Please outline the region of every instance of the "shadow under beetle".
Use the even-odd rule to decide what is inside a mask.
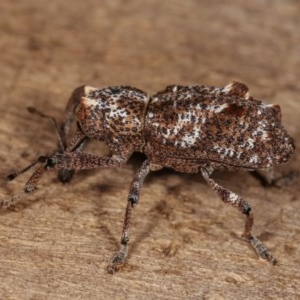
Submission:
[[[223,88],[199,86],[184,86],[172,85],[152,96],[138,89],[127,86],[118,86],[101,89],[85,86],[75,89],[67,105],[65,121],[59,129],[53,118],[59,137],[59,145],[57,150],[52,156],[42,156],[22,170],[8,175],[8,179],[12,180],[38,163],[39,165],[24,187],[24,192],[8,200],[0,201],[1,206],[6,207],[18,201],[26,194],[34,191],[38,182],[46,170],[54,168],[59,170],[58,178],[63,182],[69,182],[75,170],[90,169],[105,167],[118,167],[125,164],[133,152],[143,152],[146,158],[135,174],[130,186],[121,240],[120,249],[112,259],[108,269],[111,274],[124,264],[128,253],[129,231],[132,208],[138,203],[140,191],[145,178],[149,172],[168,167],[180,172],[193,173],[201,173],[205,180],[224,202],[235,207],[247,217],[243,235],[250,243],[259,256],[276,265],[276,260],[257,237],[252,234],[253,216],[250,205],[241,197],[216,183],[211,177],[214,170],[244,170],[248,171],[267,170],[288,161],[294,151],[295,146],[293,141],[281,124],[281,114],[279,105],[266,104],[249,96],[247,85],[237,82],[233,82]],[[84,145],[91,139],[105,141],[112,154],[109,158],[83,152]],[[77,128],[69,143],[67,141],[70,134],[70,127],[76,119]],[[30,110],[43,116],[47,116],[31,108]]]

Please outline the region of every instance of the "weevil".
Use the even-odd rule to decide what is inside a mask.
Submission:
[[[214,170],[225,170],[230,171],[243,170],[248,171],[265,170],[288,161],[295,149],[294,142],[281,124],[281,111],[278,105],[266,104],[250,96],[246,85],[239,82],[233,82],[222,88],[199,86],[189,86],[171,85],[150,97],[141,90],[127,86],[119,86],[99,89],[85,85],[74,90],[66,108],[66,119],[59,130],[59,147],[53,155],[40,157],[30,165],[19,172],[12,173],[7,177],[12,180],[38,163],[39,165],[25,185],[23,193],[8,200],[1,201],[0,205],[6,207],[18,201],[25,195],[35,190],[38,182],[47,169],[59,169],[59,179],[63,182],[70,181],[75,170],[123,166],[134,152],[143,152],[146,157],[136,172],[130,185],[119,251],[113,257],[108,269],[111,274],[124,264],[128,253],[129,235],[132,208],[138,204],[141,187],[148,173],[167,167],[179,172],[192,173],[201,173],[208,185],[215,191],[222,201],[235,207],[246,216],[243,237],[252,245],[258,256],[276,265],[276,260],[258,238],[252,234],[253,216],[250,205],[240,196],[218,184],[211,176]],[[108,156],[90,154],[83,151],[86,143],[93,139],[105,142],[112,154]],[[69,142],[67,140],[71,126],[76,120],[76,130]]]

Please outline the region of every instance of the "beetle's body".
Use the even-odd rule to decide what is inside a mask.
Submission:
[[[182,86],[169,86],[163,91],[156,94],[150,98],[143,91],[129,87],[112,87],[101,90],[89,88],[79,104],[77,115],[80,126],[84,133],[90,138],[104,140],[114,155],[128,156],[134,151],[139,151],[145,153],[156,167],[170,167],[177,171],[197,174],[202,166],[210,166],[214,169],[236,170],[241,169],[249,170],[266,169],[287,161],[294,149],[293,141],[281,124],[280,106],[265,104],[248,96],[248,89],[240,83],[234,83],[224,88],[197,86],[186,87]]]
[[[109,270],[112,273],[125,262],[128,250],[129,230],[132,208],[138,203],[140,191],[144,180],[149,172],[165,167],[169,167],[181,172],[194,173],[200,172],[205,180],[224,202],[235,207],[247,217],[243,235],[251,244],[259,256],[275,264],[276,260],[263,245],[259,239],[252,234],[253,216],[250,206],[243,198],[219,185],[210,177],[215,169],[232,170],[250,170],[267,169],[288,161],[294,150],[294,143],[281,124],[280,106],[265,104],[249,96],[247,86],[238,82],[234,82],[223,88],[196,86],[170,86],[151,97],[139,89],[124,86],[101,89],[85,86],[77,88],[73,93],[66,108],[66,117],[61,129],[58,150],[51,156],[42,156],[29,166],[8,176],[11,180],[38,163],[42,164],[33,174],[24,187],[25,194],[34,190],[39,180],[47,169],[54,168],[59,169],[59,179],[65,183],[72,178],[74,170],[78,170],[105,167],[116,167],[124,165],[134,151],[143,152],[147,157],[136,173],[130,186],[121,241],[121,248],[113,258]],[[111,150],[111,156],[96,155],[82,152],[86,142],[93,139],[104,141]],[[20,200],[24,194],[20,194],[9,200],[0,201],[0,206],[8,206]],[[76,118],[77,130],[69,142],[69,129]]]

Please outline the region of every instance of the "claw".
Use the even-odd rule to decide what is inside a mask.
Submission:
[[[113,274],[124,265],[128,252],[128,246],[126,245],[121,245],[121,248],[116,254],[113,258],[110,265],[108,267],[108,272],[111,274]]]
[[[253,236],[252,235],[249,239],[249,241],[252,246],[260,258],[264,259],[275,265],[277,264],[277,260],[272,256],[268,250],[259,239]]]

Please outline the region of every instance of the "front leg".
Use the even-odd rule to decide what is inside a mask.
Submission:
[[[48,159],[47,166],[50,168],[62,169],[77,170],[82,170],[99,168],[112,167],[119,167],[125,164],[129,157],[125,157],[114,155],[111,157],[101,156],[83,152],[66,152],[62,154],[57,154],[49,158]]]
[[[54,168],[60,170],[76,170],[93,169],[101,167],[116,167],[124,165],[128,159],[132,152],[128,151],[123,155],[114,155],[110,157],[101,156],[83,152],[80,152],[82,148],[89,139],[80,129],[77,129],[67,149],[62,153],[57,153],[52,156],[47,158],[46,167],[49,168]]]
[[[123,229],[122,233],[120,250],[114,256],[108,268],[109,273],[113,274],[114,272],[124,264],[128,253],[129,232],[131,217],[131,212],[133,207],[138,203],[140,191],[143,183],[146,177],[150,170],[150,161],[147,159],[137,171],[131,184],[128,197],[128,201],[125,214]]]
[[[6,200],[0,200],[0,207],[7,207],[14,204],[20,200],[26,195],[34,191],[39,181],[47,170],[54,168],[61,170],[63,169],[74,170],[92,169],[100,167],[116,167],[121,166],[126,163],[128,157],[122,157],[117,155],[110,157],[106,157],[80,152],[66,152],[62,154],[56,154],[50,157],[45,156],[41,156],[27,167],[18,172],[14,172],[8,175],[7,178],[9,180],[13,180],[19,175],[25,172],[38,163],[43,164],[37,168],[32,175],[25,185],[21,194],[15,196],[10,199]]]
[[[241,197],[216,183],[210,176],[213,171],[202,167],[201,171],[203,176],[206,181],[213,189],[218,195],[222,201],[235,207],[241,212],[246,215],[246,219],[245,228],[243,235],[250,243],[258,255],[260,257],[270,262],[274,265],[278,262],[270,253],[260,240],[252,234],[253,218],[253,213],[251,212],[251,208],[249,204]]]
[[[59,152],[57,153],[72,152],[82,152],[83,149],[86,144],[89,140],[89,138],[78,128],[70,142],[70,144],[67,149],[63,152]],[[58,179],[63,183],[68,183],[72,178],[75,172],[75,170],[71,169],[60,169],[58,173]]]
[[[64,121],[61,125],[60,130],[60,134],[62,142],[58,144],[57,153],[64,153],[66,149],[70,148],[69,141],[68,143],[68,138],[70,135],[71,126],[72,127],[76,120],[76,110],[79,104],[82,97],[86,97],[91,91],[95,90],[95,88],[88,86],[80,86],[74,90],[70,97],[65,110],[65,116]],[[61,169],[58,173],[58,178],[62,183],[66,183],[70,181],[74,174],[74,170],[65,169]],[[86,138],[80,145],[80,147],[77,147],[75,151],[82,151],[84,147],[88,141]]]

